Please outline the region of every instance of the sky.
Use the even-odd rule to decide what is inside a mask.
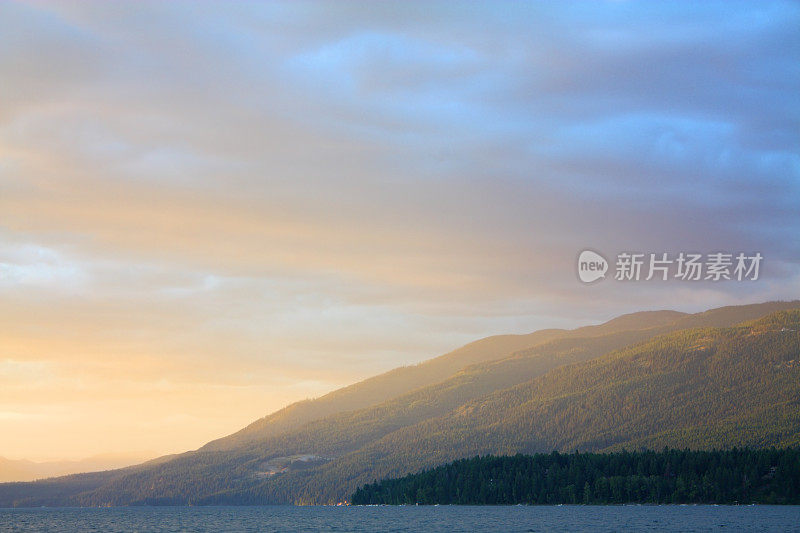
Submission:
[[[8,2],[0,1],[0,456],[41,460],[129,452],[169,453],[195,449],[295,400],[313,397],[397,366],[415,364],[487,335],[599,323],[619,314],[648,309],[697,311],[720,306],[800,297],[800,10],[798,2],[285,2]],[[612,263],[620,251],[761,253],[764,258],[758,280],[708,282],[603,280],[585,285],[576,276],[576,258],[583,249],[597,250]]]

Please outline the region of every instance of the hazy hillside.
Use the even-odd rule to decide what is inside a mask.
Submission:
[[[94,456],[80,460],[49,461],[37,462],[26,460],[13,460],[0,457],[0,482],[23,481],[29,481],[84,472],[90,472],[117,469],[140,463],[154,456],[154,453],[142,453],[138,454],[105,454]]]
[[[53,503],[66,504],[320,502],[341,499],[361,484],[386,476],[395,476],[478,453],[534,452],[555,449],[603,450],[621,446],[730,446],[738,443],[759,446],[796,443],[800,429],[798,377],[794,360],[798,360],[797,312],[772,315],[767,319],[738,328],[712,329],[707,326],[727,326],[755,319],[773,311],[800,306],[798,301],[723,308],[693,315],[670,312],[634,313],[603,324],[570,331],[548,330],[525,336],[503,336],[484,339],[429,362],[384,374],[313,401],[297,404],[258,421],[241,432],[199,450],[119,471],[36,483],[0,485],[0,505]]]

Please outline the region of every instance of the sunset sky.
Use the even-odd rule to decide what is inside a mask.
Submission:
[[[800,8],[797,2],[373,3],[1,2],[0,7],[0,456],[31,459],[76,458],[107,452],[176,452],[196,448],[292,401],[318,395],[396,366],[417,363],[486,335],[585,325],[643,309],[701,310],[723,305],[800,297]],[[759,252],[765,257],[760,280],[747,282],[581,282],[576,278],[575,257],[586,247],[613,257],[617,252]]]

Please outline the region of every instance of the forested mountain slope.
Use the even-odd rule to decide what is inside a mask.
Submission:
[[[699,328],[674,333],[585,362],[561,367],[529,382],[466,403],[448,414],[396,432],[321,468],[319,474],[309,481],[309,494],[338,495],[325,480],[348,478],[366,482],[385,477],[393,477],[458,458],[491,453],[507,454],[563,450],[607,451],[623,448],[661,449],[665,446],[702,449],[734,447],[800,446],[800,309],[772,315],[748,326],[728,328]]]
[[[207,451],[233,449],[270,437],[333,414],[359,409],[380,403],[421,387],[442,381],[469,365],[494,361],[557,339],[597,336],[625,331],[664,327],[670,330],[701,326],[723,326],[762,316],[768,312],[791,307],[791,302],[770,302],[762,304],[725,307],[691,315],[674,311],[648,311],[626,314],[599,325],[582,327],[574,330],[546,329],[523,335],[497,335],[475,341],[446,354],[413,366],[401,367],[332,392],[316,399],[298,402],[258,420],[232,435],[208,443],[202,448]]]

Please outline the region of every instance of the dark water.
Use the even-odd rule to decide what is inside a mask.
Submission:
[[[0,509],[0,532],[21,531],[66,532],[85,531],[108,532],[179,532],[186,531],[219,532],[282,531],[335,532],[410,531],[453,533],[479,531],[506,532],[594,531],[679,531],[684,532],[723,531],[739,531],[800,532],[800,506],[557,506],[475,507],[450,506],[430,507],[308,507],[269,506],[265,507],[191,507],[72,509]]]

